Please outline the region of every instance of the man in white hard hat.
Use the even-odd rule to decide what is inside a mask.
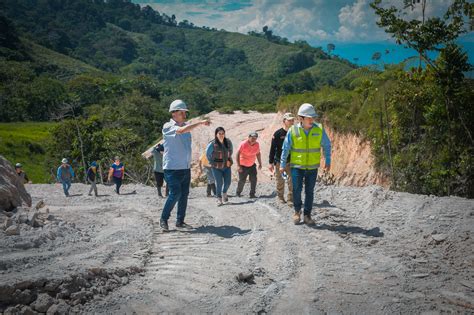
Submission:
[[[283,116],[283,126],[279,129],[273,134],[269,156],[269,169],[271,173],[275,172],[276,181],[277,189],[277,195],[279,199],[283,203],[287,203],[284,197],[285,185],[285,181],[280,172],[280,159],[282,151],[282,147],[288,131],[290,127],[294,125],[294,117],[292,113],[285,113]],[[289,161],[289,157],[286,166],[285,171],[287,175],[288,191],[287,201],[289,206],[292,207],[293,198],[292,193],[292,182],[290,174],[291,173]]]
[[[184,222],[185,218],[191,178],[191,144],[192,140],[190,132],[199,126],[204,125],[209,126],[210,122],[207,120],[201,120],[192,124],[186,123],[188,109],[186,104],[181,100],[175,100],[170,105],[169,111],[172,116],[169,122],[165,123],[162,130],[164,151],[163,156],[163,167],[165,180],[169,188],[169,193],[163,209],[160,221],[160,226],[164,232],[169,231],[168,220],[172,210],[177,202],[177,214],[176,227],[181,228],[192,228]]]
[[[283,148],[280,163],[280,173],[285,170],[288,154],[290,158],[291,175],[293,183],[293,199],[294,207],[293,222],[299,225],[301,218],[301,209],[303,205],[301,197],[303,182],[305,185],[304,216],[304,223],[310,225],[314,225],[315,221],[311,218],[311,212],[313,203],[315,187],[318,169],[320,164],[321,148],[323,149],[325,161],[325,170],[329,172],[331,165],[331,143],[322,125],[313,121],[318,117],[314,108],[311,104],[305,103],[300,106],[298,113],[300,123],[290,128],[283,144]]]

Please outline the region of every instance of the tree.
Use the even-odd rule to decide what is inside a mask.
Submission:
[[[335,45],[331,43],[330,43],[328,44],[327,45],[327,49],[329,56],[335,49]]]
[[[464,0],[454,0],[443,17],[425,17],[427,0],[404,1],[405,6],[402,10],[392,6],[388,8],[381,7],[381,0],[375,0],[371,5],[380,19],[377,24],[394,37],[397,43],[412,48],[418,52],[420,59],[418,69],[413,69],[407,73],[401,73],[396,82],[394,91],[389,95],[393,118],[392,117],[396,156],[393,160],[398,172],[393,181],[403,189],[414,192],[433,193],[444,195],[457,194],[473,196],[474,172],[472,167],[474,152],[473,126],[474,112],[472,105],[472,84],[464,78],[464,73],[472,69],[466,54],[455,42],[459,35],[467,31],[467,21],[474,13],[474,5]],[[417,6],[421,6],[421,19],[406,20],[402,17],[405,10],[412,9]],[[427,54],[431,51],[440,52],[435,60]],[[426,68],[422,67],[421,60],[427,64]]]
[[[403,44],[417,51],[421,59],[433,67],[433,60],[426,54],[430,51],[441,51],[440,46],[452,42],[461,34],[468,30],[464,27],[465,21],[464,15],[468,17],[472,16],[474,10],[474,6],[465,0],[455,0],[446,13],[443,18],[433,17],[426,19],[425,14],[426,0],[421,0],[422,10],[422,20],[413,19],[408,21],[402,18],[407,9],[412,9],[419,4],[411,0],[404,0],[405,5],[403,9],[399,9],[394,6],[387,8],[382,7],[381,0],[375,0],[370,5],[374,9],[376,14],[380,17],[376,24],[385,29],[386,32],[392,34],[392,37],[396,39],[397,44]],[[421,61],[419,66],[421,69]]]
[[[464,77],[462,69],[469,69],[471,68],[466,59],[465,64],[461,66],[447,65],[442,67],[427,55],[427,51],[437,51],[441,52],[441,56],[452,54],[456,45],[452,43],[463,33],[467,31],[465,27],[465,17],[471,18],[474,13],[474,4],[470,4],[465,0],[454,0],[453,4],[449,7],[443,18],[433,17],[425,19],[424,12],[426,5],[426,0],[421,0],[422,8],[423,12],[422,21],[416,20],[407,21],[401,18],[401,11],[393,6],[387,9],[381,7],[381,0],[375,0],[371,5],[375,12],[381,19],[376,23],[395,38],[398,44],[403,44],[416,50],[420,56],[433,70],[443,92],[448,122],[452,117],[451,112],[460,112],[450,107],[456,106],[452,99],[453,95],[449,91],[454,89],[447,85],[449,81],[448,77],[458,75]],[[474,146],[474,140],[471,133],[466,126],[465,131]],[[405,8],[413,8],[414,2],[405,0]],[[455,63],[458,61],[451,59],[449,60],[445,59],[444,64]],[[456,73],[448,73],[442,69],[451,68]],[[462,122],[462,113],[457,116]],[[421,71],[421,62],[419,68]]]

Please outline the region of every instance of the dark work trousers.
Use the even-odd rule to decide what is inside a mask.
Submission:
[[[160,172],[154,172],[158,191],[161,196],[161,188],[163,187],[164,181],[164,173]],[[166,187],[166,195],[168,195],[169,191],[168,184]]]
[[[122,178],[120,178],[113,176],[113,180],[116,186],[116,189],[115,190],[117,194],[120,194],[120,188],[122,184]]]
[[[255,196],[256,191],[257,177],[257,171],[256,164],[253,164],[253,165],[249,167],[241,166],[243,172],[239,172],[239,179],[236,194],[240,195],[242,192],[248,175],[250,182],[250,196]]]

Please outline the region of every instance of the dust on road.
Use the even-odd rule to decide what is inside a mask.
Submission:
[[[318,186],[313,213],[317,226],[293,225],[291,218],[292,210],[276,200],[272,182],[258,186],[259,199],[231,197],[229,204],[218,208],[213,198],[206,198],[204,188],[191,189],[186,221],[195,229],[174,229],[175,210],[170,220],[173,232],[162,234],[159,229],[158,222],[164,200],[157,197],[155,189],[139,185],[124,185],[124,193],[136,190],[136,194],[116,196],[110,187],[99,186],[101,198],[87,197],[88,186],[76,183],[71,191],[78,196],[67,198],[62,196],[58,185],[27,185],[34,203],[44,200],[48,213],[41,228],[20,223],[20,235],[0,236],[0,301],[3,311],[8,307],[10,312],[52,308],[50,313],[65,311],[73,313],[206,313],[400,313],[443,312],[466,313],[473,312],[474,288],[474,244],[472,240],[474,225],[474,201],[456,197],[443,198],[388,191],[378,186],[358,187]],[[240,273],[253,274],[253,281],[241,282],[235,278]]]

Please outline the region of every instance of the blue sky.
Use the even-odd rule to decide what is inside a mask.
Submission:
[[[158,11],[169,15],[174,14],[179,21],[186,19],[198,26],[208,26],[235,32],[246,33],[250,31],[261,31],[262,27],[266,25],[278,35],[287,38],[291,41],[302,39],[316,47],[320,46],[325,49],[328,43],[334,43],[336,47],[334,53],[352,61],[359,57],[358,64],[370,64],[372,54],[377,51],[383,52],[383,60],[387,63],[399,62],[416,53],[397,45],[386,33],[375,24],[377,18],[370,7],[370,0],[247,0],[240,1],[222,0],[204,1],[200,0],[133,0],[142,5],[149,5]],[[446,11],[452,0],[429,0],[426,10],[426,16],[440,16]],[[461,39],[461,43],[469,54],[471,63],[474,63],[474,37],[472,32]],[[407,12],[407,18],[418,18],[422,15],[419,7]],[[383,0],[386,4],[400,5],[403,0]],[[385,50],[391,51],[385,55]]]

